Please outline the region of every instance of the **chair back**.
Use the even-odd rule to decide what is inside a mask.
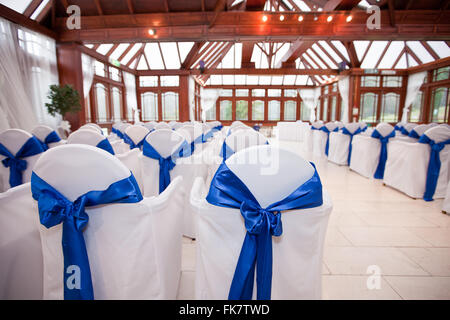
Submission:
[[[260,133],[254,130],[237,130],[225,139],[226,144],[233,152],[237,152],[250,147],[259,145],[263,145],[267,143],[267,138]]]
[[[137,145],[142,142],[149,133],[149,129],[140,125],[131,125],[133,126],[129,126],[125,131],[125,134],[130,138],[135,145]]]
[[[436,143],[440,143],[446,141],[450,139],[450,129],[444,126],[437,126],[427,130],[423,133],[425,135]]]
[[[161,123],[157,123],[155,126],[155,130],[164,129],[171,129],[170,125],[164,122],[159,122]]]
[[[163,157],[166,158],[172,155],[181,145],[185,140],[184,136],[177,132],[172,130],[166,129],[162,129],[153,132],[148,135],[145,140]]]
[[[407,134],[409,134],[414,128],[418,126],[416,123],[409,123],[405,125],[404,124],[404,129]]]
[[[150,131],[154,130],[156,125],[155,123],[149,122],[145,122],[147,123],[143,123],[142,126],[143,126],[149,130]]]
[[[57,132],[50,127],[45,125],[37,125],[39,126],[35,127],[31,133],[42,142],[45,142],[46,138],[51,134],[54,132],[55,132],[56,136],[55,138],[60,140],[61,139]],[[56,146],[58,141],[54,141],[56,142],[51,142],[52,147],[53,146]]]
[[[338,124],[335,122],[329,122],[325,124],[325,127],[331,132],[332,132],[337,128],[339,128]]]
[[[391,134],[394,130],[394,127],[391,125],[387,123],[381,123],[376,126],[375,130],[377,130],[382,137],[386,137]]]
[[[92,130],[101,134],[102,134],[102,132],[101,128],[97,125],[92,123],[87,123],[89,124],[86,124],[80,127],[79,129],[85,129]]]
[[[321,129],[319,128],[323,127],[323,121],[321,120],[317,121],[316,121],[312,123],[312,127],[317,129]]]
[[[358,123],[348,123],[344,125],[344,126],[349,132],[353,134],[355,132],[359,129],[360,129],[360,124]]]
[[[418,138],[423,135],[423,133],[429,129],[429,126],[425,124],[421,124],[423,125],[418,125],[416,126],[412,129],[411,130],[409,134],[410,137]]]

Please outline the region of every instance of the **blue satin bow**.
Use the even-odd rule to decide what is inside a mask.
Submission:
[[[162,193],[169,185],[171,181],[170,175],[170,171],[176,166],[176,159],[183,156],[183,151],[187,146],[188,148],[188,144],[185,140],[181,145],[170,157],[163,158],[146,140],[143,145],[143,155],[148,157],[159,161],[159,168],[160,166],[159,175],[159,193]]]
[[[104,139],[102,140],[95,146],[106,151],[112,154],[113,155],[115,155],[115,153],[111,144],[108,139]]]
[[[23,182],[22,174],[27,168],[27,162],[24,158],[36,155],[40,153],[44,152],[41,142],[34,136],[29,138],[26,142],[16,154],[15,156],[2,144],[0,142],[0,154],[6,157],[2,162],[3,166],[10,169],[9,181],[11,188],[22,184]]]
[[[144,143],[146,136],[139,142],[136,145],[134,142],[126,133],[124,134],[123,135],[123,139],[125,143],[126,143],[130,146],[130,150],[137,148],[141,149]]]
[[[339,130],[339,128],[337,127],[332,131],[331,131],[325,126],[323,126],[320,130],[326,133],[327,134],[327,138],[326,142],[325,151],[326,156],[328,156],[329,150],[329,141],[330,133],[333,132],[338,132]]]
[[[223,161],[227,160],[229,157],[235,153],[226,143],[226,141],[224,141],[220,152],[220,155],[223,159]]]
[[[111,129],[113,133],[114,133],[121,139],[125,138],[124,137],[123,133],[118,130],[119,129],[113,128]]]
[[[42,223],[48,229],[63,222],[62,241],[62,246],[64,258],[64,300],[90,300],[94,299],[94,295],[88,256],[84,239],[83,232],[89,221],[89,217],[85,211],[85,207],[116,203],[135,203],[140,202],[143,198],[137,183],[131,172],[129,177],[112,184],[105,190],[101,191],[91,191],[79,197],[73,202],[70,201],[50,185],[33,172],[31,179],[31,189],[33,198],[38,201],[38,206],[41,225]],[[70,280],[73,270],[78,270],[80,278],[78,286]]]
[[[321,130],[322,128],[323,127],[319,128],[316,128],[312,126],[311,125],[311,130]]]
[[[205,134],[202,134],[202,142],[205,143],[209,140],[208,139],[213,137],[213,131],[211,130],[209,131]]]
[[[401,127],[400,130],[401,133],[408,136],[409,134],[409,133],[406,129],[405,127]]]
[[[306,182],[284,199],[271,205],[266,208],[262,208],[245,184],[227,167],[226,163],[222,163],[214,176],[206,201],[213,205],[230,208],[239,208],[244,219],[247,232],[240,254],[230,288],[228,299],[233,300],[252,300],[255,269],[256,266],[257,300],[267,300],[271,298],[272,273],[272,236],[280,236],[282,232],[281,211],[318,207],[323,204],[322,193],[322,185],[318,174],[313,163],[315,171],[313,176]]]
[[[47,135],[44,141],[41,141],[40,139],[35,136],[41,144],[44,151],[48,150],[49,148],[49,144],[51,143],[55,143],[61,141],[61,139],[58,134],[54,131],[53,131]]]
[[[354,136],[361,133],[362,132],[361,128],[359,128],[353,133],[352,133],[346,129],[348,128],[343,127],[345,128],[342,129],[342,133],[346,135],[349,135],[350,139],[348,155],[348,164],[349,166],[351,161],[352,147],[352,141]]]
[[[412,138],[419,139],[420,139],[420,137],[418,133],[413,129],[409,134],[408,136]]]
[[[398,131],[402,130],[400,129],[404,127],[402,126],[401,126],[397,124],[398,125],[395,125],[394,129]]]
[[[374,176],[375,179],[383,179],[384,177],[385,166],[387,158],[387,145],[389,141],[389,139],[395,137],[395,130],[392,131],[388,136],[384,137],[375,129],[372,134],[372,138],[375,138],[380,140],[381,144],[380,156],[377,168],[375,173]]]
[[[428,167],[427,171],[426,190],[423,197],[424,201],[433,201],[433,197],[436,190],[438,180],[441,166],[440,156],[440,152],[444,149],[445,145],[450,144],[450,139],[439,143],[437,143],[424,134],[420,138],[418,142],[425,144],[429,144],[431,148],[430,158]]]

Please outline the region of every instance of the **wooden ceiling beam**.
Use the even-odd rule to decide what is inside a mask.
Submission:
[[[350,67],[351,67],[351,63],[350,62],[331,41],[328,40],[327,43],[335,52],[342,60],[342,61],[346,62],[346,64]]]
[[[421,43],[432,57],[436,60],[440,59],[440,58],[436,53],[426,41],[421,41]]]
[[[120,56],[117,60],[120,61],[130,52],[134,45],[135,44],[129,44],[127,47]]]
[[[130,14],[134,14],[135,11],[134,6],[132,2],[132,0],[126,0],[128,9],[130,13]]]
[[[208,28],[212,28],[214,25],[219,14],[225,9],[226,5],[226,0],[216,0],[216,2],[214,10],[214,14],[213,18],[208,27]]]
[[[141,48],[136,52],[126,65],[128,67],[132,64],[139,55],[143,52],[145,48],[145,44],[143,44]]]
[[[31,16],[39,6],[42,2],[44,0],[32,0],[25,10],[23,14],[24,15],[28,18],[32,17]]]
[[[255,42],[249,42],[247,41],[242,43],[241,66],[244,68],[253,68],[255,67],[255,63],[250,61],[252,57],[253,51],[253,47],[254,49]]]
[[[190,69],[191,65],[194,63],[197,58],[199,52],[201,48],[205,43],[205,42],[201,41],[203,42],[195,42],[193,46],[187,55],[185,59],[182,63],[181,69]]]
[[[291,67],[296,64],[295,63],[296,59],[304,52],[313,45],[314,41],[306,41],[298,39],[298,40],[291,44],[291,46],[284,56],[280,59],[278,64],[274,67],[278,68],[282,66],[287,67]]]
[[[383,59],[392,42],[390,40],[387,45],[386,45],[377,62],[375,66],[375,69],[378,69],[379,65]],[[362,63],[364,60],[361,61],[361,62]]]
[[[50,12],[52,8],[54,0],[52,0],[48,2],[41,11],[36,17],[35,20],[39,23],[43,21],[47,16]]]
[[[395,9],[395,5],[394,0],[388,0],[388,3],[389,19],[391,27],[395,27],[396,26]]]
[[[301,69],[291,68],[269,69],[244,68],[234,69],[228,69],[206,68],[203,74],[208,75],[263,75],[261,76],[268,75],[323,75],[338,75],[339,71],[336,69]],[[200,69],[196,68],[195,69],[185,70],[140,70],[136,73],[141,76],[150,75],[201,75]]]
[[[95,5],[97,9],[99,15],[102,16],[104,15],[103,10],[100,3],[100,0],[94,0]]]
[[[354,44],[354,42],[352,41],[347,41],[343,43],[346,48],[350,59],[350,63],[352,68],[359,68],[361,64],[361,63],[358,59],[358,58]]]
[[[117,43],[113,45],[108,52],[104,55],[108,57],[117,49],[117,48],[119,45],[118,43]]]

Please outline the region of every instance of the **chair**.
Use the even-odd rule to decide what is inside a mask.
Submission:
[[[50,299],[159,299],[175,299],[180,275],[181,247],[181,228],[179,213],[172,208],[171,202],[176,198],[181,179],[174,180],[172,185],[164,193],[157,197],[143,199],[130,171],[112,155],[95,147],[84,145],[67,145],[48,150],[36,165],[31,184],[33,198],[39,203],[41,225],[39,229],[41,238],[44,269],[43,284],[43,299]],[[81,211],[81,217],[85,219],[79,230],[70,227],[74,215],[49,216],[48,212],[58,212],[62,215],[61,206],[67,210],[74,210],[66,204],[74,203],[85,207],[85,213]],[[77,285],[76,278],[71,280],[70,275],[77,276],[82,286]],[[29,212],[36,209],[37,202],[33,208],[26,208]],[[84,206],[79,199],[88,199]],[[76,249],[82,248],[85,242],[86,251]],[[67,245],[62,247],[62,238]],[[89,280],[89,271],[92,276]]]
[[[134,125],[127,127],[124,134],[124,140],[130,147],[130,149],[134,149],[137,148],[141,150],[142,150],[142,146],[144,142],[145,138],[149,133],[149,129],[139,125]]]
[[[351,160],[352,146],[353,137],[356,135],[361,133],[360,123],[349,123],[344,125],[342,132],[331,132],[329,140],[329,149],[328,160],[336,164],[341,165],[349,165]]]
[[[63,144],[60,137],[57,132],[52,129],[51,127],[43,125],[38,125],[40,126],[35,127],[31,133],[34,136],[40,141],[44,150],[48,150],[50,148]]]
[[[385,184],[398,190],[413,198],[420,198],[424,197],[426,201],[431,201],[432,199],[445,198],[449,178],[449,174],[450,138],[450,130],[444,127],[436,126],[426,131],[421,137],[418,143],[407,142],[395,139],[389,144],[388,151],[388,158],[386,164],[385,176],[383,180]],[[439,161],[439,169],[437,166],[436,161]],[[428,170],[432,170],[429,174]]]
[[[449,183],[446,191],[446,195],[445,198],[443,202],[442,211],[443,213],[450,214],[450,181]]]
[[[138,183],[139,187],[143,193],[145,189],[142,176],[140,163],[139,158],[140,153],[141,155],[141,151],[137,148],[135,148],[123,153],[117,154],[116,155],[116,156],[133,174],[135,178]]]
[[[382,179],[384,171],[387,155],[387,145],[390,139],[395,136],[395,132],[394,127],[386,123],[379,123],[370,136],[363,134],[358,135],[353,138],[352,147],[352,153],[350,165],[350,169],[368,178]]]
[[[38,139],[22,129],[9,129],[0,133],[0,168],[1,192],[5,191],[8,189],[30,181],[32,171],[35,163],[44,151],[41,144]]]
[[[101,128],[97,125],[92,123],[87,123],[89,124],[86,124],[80,127],[79,129],[89,129],[99,133],[103,135],[103,132]]]
[[[79,129],[71,134],[68,138],[66,144],[84,144],[93,146],[104,150],[114,155],[115,153],[111,144],[108,139],[103,136],[97,132],[91,130],[85,129]]]
[[[164,129],[171,129],[170,125],[164,122],[159,122],[161,123],[157,123],[155,126],[155,130]]]
[[[416,127],[419,125],[415,123],[406,123],[408,124],[404,124],[402,128],[400,130],[401,133],[406,136],[409,136],[410,132]]]
[[[321,278],[323,247],[329,215],[332,209],[331,200],[326,191],[322,191],[322,186],[313,166],[301,157],[289,151],[269,146],[257,146],[242,150],[231,157],[220,167],[210,187],[204,185],[200,178],[196,180],[191,195],[191,204],[195,210],[197,218],[197,254],[195,292],[196,299],[252,299],[250,292],[236,296],[235,287],[240,288],[233,280],[233,276],[242,264],[237,264],[241,257],[251,259],[247,262],[249,266],[253,265],[251,258],[254,252],[240,251],[252,237],[245,228],[252,230],[266,246],[265,250],[257,245],[258,255],[270,254],[273,248],[273,258],[267,256],[269,264],[256,267],[256,272],[269,272],[258,279],[269,280],[264,283],[268,288],[271,280],[271,292],[264,289],[262,299],[321,299]],[[311,201],[299,201],[297,206],[287,205],[286,200],[293,199],[293,190],[310,187]],[[275,229],[271,229],[275,238],[264,232],[266,225],[259,229],[252,223],[265,223],[264,219],[258,222],[243,218],[244,212],[246,217],[252,216],[255,220],[267,213],[267,218],[273,222]],[[281,210],[296,208],[282,213],[273,215],[257,208],[272,208],[280,210],[280,207],[270,205],[280,201],[286,205]],[[248,279],[251,279],[247,288],[253,288],[253,277],[250,272]],[[242,206],[243,214],[240,210],[243,196],[245,202]],[[221,185],[230,191],[223,193]],[[282,234],[280,228],[280,218],[282,222]],[[248,162],[248,158],[257,160]],[[254,200],[247,200],[253,195]],[[269,271],[273,268],[271,277]]]
[[[411,130],[408,136],[413,139],[419,139],[425,132],[427,130],[430,128],[429,125],[425,124],[421,124],[423,125],[418,125],[416,126],[412,129]]]
[[[204,148],[202,144],[202,136],[203,134],[201,126],[196,125],[192,124],[185,124],[187,125],[183,125],[180,129],[175,130],[184,136],[186,140],[191,146],[191,153],[194,154],[198,154],[202,152]]]
[[[154,130],[156,125],[155,123],[151,122],[147,122],[142,125],[150,131],[150,132]]]
[[[314,130],[313,133],[313,154],[317,156],[323,157],[328,155],[329,147],[329,136],[330,132],[337,132],[339,128],[338,127],[336,123],[329,122],[321,127],[320,128],[319,130]]]

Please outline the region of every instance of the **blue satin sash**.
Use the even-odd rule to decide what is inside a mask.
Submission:
[[[223,159],[223,161],[227,160],[229,157],[235,153],[226,143],[226,141],[224,141],[220,152],[220,155]]]
[[[374,176],[375,179],[383,179],[384,177],[385,166],[387,158],[387,145],[389,141],[389,139],[395,137],[395,130],[392,131],[392,133],[385,137],[384,137],[375,129],[372,134],[372,138],[375,138],[380,140],[381,144],[380,156],[378,165],[375,173]]]
[[[424,134],[420,138],[418,142],[425,144],[429,144],[431,148],[430,158],[428,167],[427,171],[426,190],[423,197],[424,201],[433,201],[433,197],[436,190],[438,180],[440,172],[441,165],[440,156],[440,152],[444,149],[445,145],[450,144],[450,139],[439,143],[437,143]]]
[[[314,128],[316,127],[311,126],[311,130],[320,130],[324,127],[318,128]]]
[[[318,207],[323,204],[322,193],[322,185],[316,169],[313,163],[315,171],[312,177],[283,200],[270,205],[266,208],[262,208],[245,184],[229,169],[226,163],[222,163],[212,181],[206,200],[210,204],[223,207],[239,209],[245,221],[245,227],[247,231],[241,250],[231,285],[228,300],[248,300],[252,299],[255,270],[256,266],[257,300],[267,300],[271,298],[272,273],[272,236],[281,236],[282,230],[281,211]]]
[[[26,170],[28,165],[26,160],[22,158],[24,158],[36,155],[45,151],[43,148],[41,143],[36,137],[32,136],[26,142],[17,153],[15,156],[2,144],[0,142],[0,154],[6,157],[2,162],[3,166],[10,169],[9,183],[11,188],[22,184],[23,182],[22,173]]]
[[[89,221],[89,217],[85,211],[85,207],[95,206],[104,204],[119,203],[135,203],[139,202],[143,199],[138,185],[132,173],[131,172],[129,177],[112,184],[105,190],[88,192],[72,202],[33,172],[31,179],[31,189],[33,198],[38,201],[39,216],[41,224],[48,229],[63,222],[62,239],[62,246],[64,258],[64,300],[94,300],[94,295],[88,256],[83,233]],[[69,287],[72,267],[78,269],[80,278],[80,287]]]
[[[399,131],[403,134],[407,136],[409,136],[409,132],[407,131],[405,127],[401,127]]]
[[[352,146],[352,141],[354,136],[361,133],[362,132],[361,128],[359,128],[353,133],[352,133],[346,129],[348,128],[343,127],[345,128],[342,129],[342,133],[346,135],[349,135],[350,139],[348,155],[348,164],[349,166],[351,162]]]
[[[202,142],[205,143],[209,140],[208,139],[213,137],[213,131],[211,130],[209,131],[205,134],[202,134]]]
[[[396,124],[394,128],[396,131],[400,131],[402,127],[403,129],[403,126],[401,126],[397,124],[397,126]]]
[[[113,128],[112,127],[112,132],[116,134],[120,139],[123,139],[124,137],[123,133],[118,130],[119,129]]]
[[[170,175],[170,171],[176,166],[176,159],[183,156],[183,151],[187,146],[188,148],[188,144],[185,140],[180,146],[170,157],[163,158],[146,140],[143,145],[143,155],[148,157],[159,161],[159,193],[162,193],[169,185],[171,181]]]
[[[367,131],[368,127],[367,125],[365,128],[361,129],[361,132],[363,132]]]
[[[35,136],[41,144],[44,151],[48,150],[49,148],[49,144],[51,143],[55,143],[61,141],[61,139],[57,133],[55,132],[57,131],[52,131],[52,132],[48,134],[44,141],[41,141],[39,138]]]
[[[136,145],[134,142],[126,133],[124,135],[123,133],[123,138],[124,142],[128,144],[130,146],[130,150],[137,148],[142,149],[142,147],[144,143],[146,136],[139,142]]]
[[[104,139],[102,140],[95,146],[106,151],[112,154],[113,155],[115,155],[115,153],[111,144],[108,139]]]
[[[329,129],[325,126],[323,126],[320,130],[326,133],[327,134],[327,138],[326,142],[325,151],[326,156],[328,156],[329,150],[329,141],[330,133],[333,132],[338,132],[339,130],[339,128],[338,127],[333,130],[334,131],[329,131]]]
[[[408,136],[412,138],[419,139],[420,139],[420,137],[417,132],[413,129],[409,134]]]

